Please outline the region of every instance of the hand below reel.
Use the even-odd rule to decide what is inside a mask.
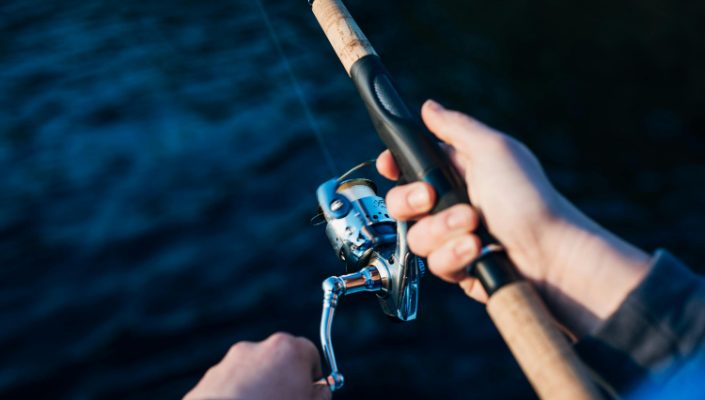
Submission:
[[[423,261],[409,252],[406,240],[407,223],[394,221],[389,215],[383,198],[377,195],[376,185],[369,179],[346,179],[355,171],[371,163],[367,162],[354,168],[339,178],[335,178],[321,184],[316,193],[322,216],[326,222],[326,234],[337,255],[346,265],[346,275],[328,277],[323,283],[324,298],[320,329],[322,348],[331,372],[325,380],[332,391],[340,389],[344,382],[343,376],[338,369],[331,339],[332,322],[339,299],[343,296],[360,292],[375,292],[384,313],[402,322],[416,319],[419,293],[419,282],[425,270]]]

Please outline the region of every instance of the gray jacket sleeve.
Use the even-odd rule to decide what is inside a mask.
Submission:
[[[589,367],[622,395],[647,394],[649,398],[659,392],[658,397],[679,398],[705,398],[705,359],[703,355],[705,328],[705,280],[692,272],[678,260],[667,252],[659,249],[655,255],[649,272],[640,285],[631,292],[621,306],[594,334],[583,339],[576,346],[577,352]]]

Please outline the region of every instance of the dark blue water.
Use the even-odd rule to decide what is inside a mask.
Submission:
[[[321,230],[307,224],[315,209],[314,188],[332,174],[254,1],[23,1],[4,1],[0,7],[0,379],[2,398],[171,398],[181,396],[237,340],[260,340],[276,329],[316,339],[323,277],[342,271]],[[647,250],[665,246],[697,268],[705,254],[705,111],[705,50],[704,5],[651,0],[616,4],[604,0],[585,4],[516,0],[508,2],[410,1],[403,3],[350,1],[351,8],[414,105],[431,95],[522,138],[540,156],[557,186],[597,220]],[[411,398],[525,398],[532,393],[482,310],[460,292],[430,277],[425,283],[419,321],[407,325],[388,322],[371,298],[344,299],[334,335],[347,385],[339,398],[381,398],[390,393]],[[350,83],[303,1],[263,1],[329,151],[341,171],[382,150]]]

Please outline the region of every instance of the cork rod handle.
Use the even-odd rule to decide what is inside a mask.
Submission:
[[[601,399],[602,397],[591,380],[586,368],[577,356],[565,337],[559,332],[550,314],[532,286],[527,281],[517,281],[501,288],[489,298],[487,305],[487,311],[539,397],[543,399]]]
[[[375,51],[347,9],[340,0],[314,0],[312,7],[313,12],[321,27],[349,76],[352,65],[358,60],[368,55],[376,55]]]

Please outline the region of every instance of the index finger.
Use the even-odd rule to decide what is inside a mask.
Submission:
[[[380,154],[377,159],[376,164],[377,169],[380,174],[386,178],[395,181],[399,178],[400,173],[395,161],[389,149],[387,149]]]
[[[311,341],[304,337],[297,337],[301,353],[305,358],[305,362],[311,366],[312,381],[323,376],[322,368],[321,364],[320,355],[317,348]]]

